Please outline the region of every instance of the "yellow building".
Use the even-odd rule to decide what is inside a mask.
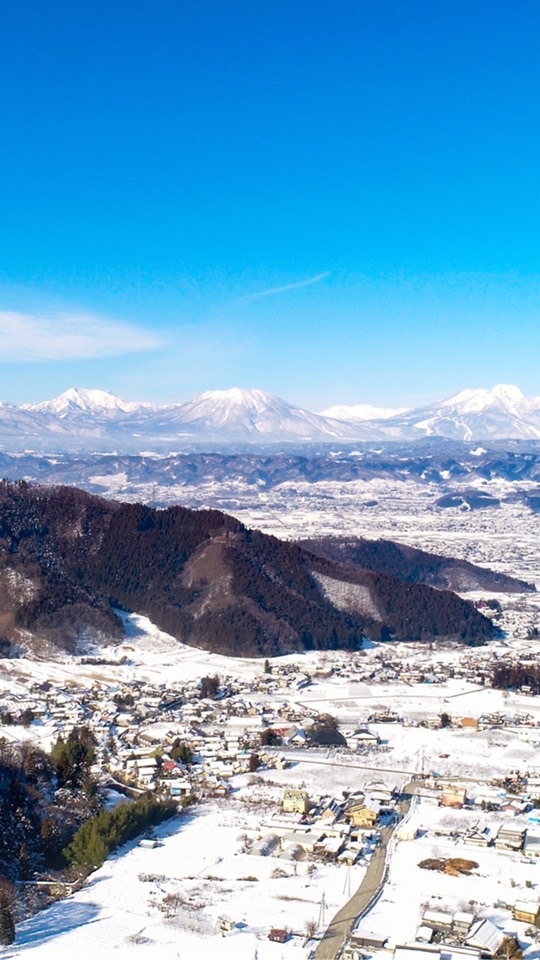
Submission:
[[[374,826],[377,820],[377,813],[364,804],[355,804],[354,806],[350,806],[345,812],[345,816],[349,819],[352,826],[359,827],[370,828]]]
[[[307,813],[311,806],[307,792],[300,789],[286,789],[283,796],[282,805],[283,812],[290,813],[298,813],[303,814]]]

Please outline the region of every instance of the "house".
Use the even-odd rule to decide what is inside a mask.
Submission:
[[[374,930],[369,926],[367,921],[362,918],[360,918],[351,932],[349,941],[352,949],[362,947],[376,949],[383,949],[389,937],[382,932]]]
[[[468,912],[460,911],[453,914],[452,925],[452,932],[460,936],[465,937],[469,932],[474,922],[475,918],[474,914]]]
[[[349,738],[350,745],[356,744],[358,746],[378,746],[380,743],[380,738],[377,734],[370,731],[366,728],[360,728],[353,733]]]
[[[376,822],[377,818],[377,813],[373,810],[362,803],[355,802],[346,808],[345,812],[345,816],[350,822],[352,827],[372,828]]]
[[[511,823],[506,823],[500,827],[495,840],[495,847],[498,849],[517,851],[522,849],[527,829],[515,826]]]
[[[284,929],[276,928],[272,928],[268,935],[268,939],[274,942],[281,943],[287,942],[289,935],[288,931]]]
[[[308,794],[305,790],[297,789],[285,789],[282,801],[282,808],[285,813],[298,813],[303,814],[307,813],[311,806]]]
[[[356,947],[375,949],[383,949],[389,938],[382,934],[365,932],[366,933],[357,933],[353,931],[351,935],[351,946]]]
[[[191,792],[191,785],[190,781],[184,778],[181,778],[167,783],[167,787],[171,796],[174,797],[181,797],[189,795]]]
[[[532,858],[536,858],[540,857],[540,834],[527,832],[525,838],[523,849],[523,855]]]
[[[220,916],[218,919],[218,923],[219,929],[223,932],[229,932],[233,930],[236,926],[236,922],[230,918],[226,916]]]
[[[402,945],[396,945],[393,955],[393,960],[480,960],[480,951],[476,949],[460,946],[453,946],[445,943],[437,944],[418,943]]]
[[[434,930],[442,932],[450,932],[452,929],[452,925],[453,919],[451,914],[442,911],[426,910],[423,915],[421,924]]]
[[[292,830],[281,837],[281,845],[283,849],[301,848],[303,854],[307,852],[312,853],[314,849],[320,842],[322,835],[320,832],[310,833],[303,831]]]
[[[352,842],[348,844],[342,852],[337,856],[337,863],[344,864],[351,866],[356,862],[361,855],[364,849],[361,844]]]
[[[415,826],[404,823],[398,826],[397,830],[395,835],[397,840],[410,841],[416,839],[418,834],[418,830]]]
[[[461,809],[465,803],[467,798],[466,789],[459,786],[445,785],[443,789],[440,802],[441,806]]]
[[[344,840],[340,837],[327,837],[318,843],[317,844],[317,852],[323,857],[328,860],[336,860],[344,846]]]
[[[517,900],[512,910],[512,915],[513,919],[527,923],[532,924],[537,927],[540,927],[540,904],[536,901],[529,901]]]
[[[466,945],[480,950],[483,956],[493,957],[499,950],[504,940],[504,935],[488,918],[477,922],[471,929],[465,940]]]
[[[488,847],[493,841],[493,833],[492,829],[482,824],[477,824],[466,831],[462,838],[464,843],[465,843],[477,846]]]
[[[536,776],[529,776],[527,780],[527,789],[529,796],[533,799],[540,799],[540,777]]]
[[[343,747],[347,747],[347,742],[344,736],[337,729],[331,728],[323,728],[313,732],[313,733],[310,739],[310,745],[315,746]]]

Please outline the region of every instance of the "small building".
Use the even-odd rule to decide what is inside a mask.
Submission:
[[[218,919],[218,923],[219,929],[223,932],[231,932],[236,926],[236,922],[227,916],[220,916]]]
[[[500,827],[495,840],[495,847],[499,849],[515,851],[520,851],[523,847],[526,831],[526,829],[516,826],[511,823],[506,823]]]
[[[483,826],[469,828],[463,836],[463,842],[474,846],[485,847],[489,846],[493,841],[493,832],[490,828]]]
[[[281,837],[281,845],[282,849],[300,847],[304,853],[312,853],[321,840],[322,834],[320,831],[314,833],[303,831],[292,830]]]
[[[377,813],[373,810],[362,803],[355,803],[348,806],[345,812],[345,816],[350,822],[353,827],[372,828],[377,820]]]
[[[470,933],[465,937],[465,944],[481,951],[482,955],[492,957],[498,952],[504,940],[504,935],[488,918],[477,922],[471,929]]]
[[[321,729],[314,731],[310,739],[310,744],[314,746],[343,747],[347,747],[347,742],[344,736],[336,728],[321,728]]]
[[[452,932],[465,937],[469,932],[475,920],[475,915],[469,912],[459,911],[453,914],[452,928]]]
[[[404,822],[403,824],[399,825],[396,831],[395,835],[397,840],[411,841],[417,838],[418,832],[418,828],[414,826]]]
[[[441,806],[460,809],[465,805],[467,797],[466,790],[465,788],[459,786],[445,785],[442,792],[441,802]]]
[[[378,746],[380,743],[380,737],[375,733],[366,728],[361,728],[354,731],[354,732],[349,738],[349,742],[351,745],[355,744],[358,746]]]
[[[279,928],[272,928],[268,935],[268,939],[274,942],[281,943],[286,943],[289,937],[289,933],[287,930]]]
[[[532,858],[536,858],[540,857],[540,834],[527,831],[524,842],[523,851],[523,855]]]
[[[413,944],[395,945],[393,956],[393,960],[480,960],[481,955],[479,950],[461,946],[453,946],[445,943],[435,944],[430,944],[418,942]]]
[[[282,801],[282,808],[285,813],[295,813],[304,814],[308,812],[311,806],[307,792],[303,789],[285,789]]]
[[[444,932],[450,932],[452,929],[452,925],[453,919],[451,914],[442,911],[426,910],[422,916],[421,925],[429,927],[435,931]]]
[[[357,843],[349,843],[341,853],[337,856],[337,863],[344,864],[351,866],[355,863],[362,854],[364,849],[362,845]]]
[[[512,915],[513,919],[540,927],[540,904],[536,901],[532,901],[516,900],[512,910]]]

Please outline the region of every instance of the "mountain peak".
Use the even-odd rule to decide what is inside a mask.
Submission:
[[[239,407],[249,409],[254,408],[261,409],[277,402],[284,403],[277,398],[259,389],[250,389],[234,387],[224,390],[213,390],[204,392],[194,399],[197,401],[201,401],[215,404],[216,406]]]
[[[466,389],[441,402],[442,407],[458,408],[465,413],[477,413],[496,406],[501,406],[514,412],[518,407],[521,413],[530,403],[517,386],[505,384],[497,384],[490,390],[484,388],[472,389]]]
[[[96,389],[76,388],[70,388],[63,393],[50,401],[24,405],[24,409],[42,412],[54,413],[60,417],[76,410],[92,413],[114,410],[125,410],[128,405],[122,400],[110,392]]]
[[[492,388],[491,393],[492,395],[502,399],[510,400],[516,402],[521,402],[526,400],[526,397],[518,387],[514,385],[502,384],[498,384]]]

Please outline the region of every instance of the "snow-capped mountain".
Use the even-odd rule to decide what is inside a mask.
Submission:
[[[403,407],[395,408],[384,408],[375,406],[368,404],[359,404],[357,405],[334,405],[320,412],[321,416],[337,419],[354,423],[359,422],[365,422],[375,420],[382,420],[397,416],[403,413],[407,412],[408,408]]]
[[[260,390],[238,389],[208,391],[188,402],[164,405],[141,402],[127,402],[107,391],[73,388],[52,400],[18,407],[0,403],[0,449],[9,452],[31,449],[38,451],[84,451],[133,453],[152,450],[158,453],[195,448],[201,444],[222,448],[228,444],[322,443],[343,444],[365,441],[412,440],[430,436],[469,441],[504,439],[540,440],[540,397],[527,398],[516,386],[499,385],[491,389],[468,389],[440,402],[415,410],[395,411],[367,406],[331,407],[322,415],[310,412]],[[346,412],[349,419],[341,418]]]
[[[451,397],[429,406],[411,411],[397,417],[390,418],[377,424],[387,438],[412,439],[424,436],[442,436],[450,439],[470,441],[496,439],[540,439],[540,397],[527,398],[516,386],[501,384],[490,389],[466,389]]]
[[[162,409],[156,418],[161,428],[174,425],[185,434],[211,437],[222,441],[227,438],[246,440],[259,440],[273,442],[277,440],[294,440],[320,442],[336,440],[353,441],[360,435],[353,425],[315,414],[294,406],[282,399],[260,390],[233,388],[228,390],[207,391],[188,403]],[[376,436],[375,432],[367,430],[366,439]]]
[[[71,388],[52,400],[38,403],[22,405],[21,409],[33,412],[53,415],[62,420],[80,420],[82,416],[96,420],[109,420],[122,418],[127,414],[139,413],[144,410],[153,410],[157,409],[157,404],[127,402],[108,391],[93,389]]]

